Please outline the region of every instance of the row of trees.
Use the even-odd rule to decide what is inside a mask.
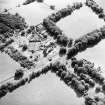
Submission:
[[[92,66],[90,64],[86,64],[86,60],[84,65],[84,60],[83,60],[83,63],[82,66],[79,66],[77,62],[79,62],[76,58],[75,60],[72,60],[71,65],[73,65],[72,67],[74,68],[74,72],[81,76],[82,79],[83,78],[87,82],[91,84],[92,83],[94,87],[94,83],[92,83],[92,80],[90,79],[90,76],[95,81],[98,83],[102,85],[104,83],[105,79],[97,70],[94,66]],[[81,61],[81,60],[80,61]],[[91,82],[90,81],[91,81]]]
[[[27,0],[23,3],[23,5],[27,5],[34,2],[43,3],[47,6],[50,7],[50,9],[55,10],[55,6],[54,5],[50,5],[50,6],[48,4],[44,3],[44,0]],[[81,2],[80,3],[74,3],[74,5],[73,6],[72,9],[79,9],[82,6],[82,3]],[[65,15],[65,13],[64,13],[65,12],[65,9],[64,9],[64,12],[61,13],[64,13],[63,15]],[[71,9],[71,7],[69,5],[68,8],[70,8]],[[63,9],[62,9],[63,10]]]
[[[91,79],[89,75],[85,74],[85,72],[83,68],[83,64],[84,66],[83,62],[84,64],[83,60],[77,60],[76,58],[72,58],[71,63],[71,67],[75,68],[74,69],[74,73],[76,73],[79,77],[80,79],[83,83],[84,85],[85,83],[88,91],[89,87],[94,87],[95,86],[95,82]]]
[[[18,88],[25,85],[26,83],[30,83],[33,79],[38,78],[40,75],[45,74],[50,70],[51,66],[51,64],[49,64],[43,68],[41,68],[43,69],[37,72],[34,72],[34,71],[28,74],[28,76],[23,77],[23,72],[20,70],[17,71],[14,76],[15,81],[5,82],[7,83],[5,83],[0,86],[0,98],[4,97],[4,96],[8,94],[6,93],[11,93],[12,92]]]
[[[44,19],[43,22],[43,24],[46,28],[49,33],[49,35],[55,39],[57,44],[61,46],[62,47],[67,47],[65,46],[70,47],[71,47],[73,42],[73,39],[72,38],[68,38],[64,33],[61,32],[63,31],[58,28],[60,27],[57,27],[55,23],[51,20],[47,19]]]
[[[32,3],[36,1],[36,2],[43,3],[45,1],[43,0],[27,0],[22,4],[25,5]]]
[[[98,16],[98,17],[104,19],[105,22],[105,14],[103,8],[98,5],[94,0],[86,0],[86,6],[90,7],[94,13],[95,12]]]
[[[26,5],[36,1],[37,0],[27,0],[22,4],[25,5]]]
[[[14,60],[19,63],[22,67],[29,69],[33,66],[34,66],[34,63],[33,62],[28,60],[28,58],[24,56],[19,52],[17,51],[19,50],[17,50],[12,47],[8,47],[8,49],[4,52],[6,53]]]
[[[10,82],[4,84],[0,86],[0,98],[4,97],[7,93],[11,92],[16,89],[20,87],[21,86],[25,85],[25,83],[26,83],[28,79],[27,78],[23,78],[25,79],[22,79],[17,82],[11,83],[12,82],[8,83]]]
[[[47,19],[54,21],[52,22],[57,22],[61,20],[63,18],[67,16],[71,15],[71,13],[77,9],[79,9],[83,6],[81,2],[77,2],[79,3],[75,3],[71,6],[66,7],[68,8],[64,8],[60,10],[55,13],[54,13],[46,18],[49,18]]]
[[[43,0],[26,0],[23,4],[23,5],[27,5],[34,2],[41,3],[43,3],[50,8],[51,10],[55,10],[55,6],[53,5],[49,5],[43,2],[45,1]]]
[[[57,27],[53,21],[48,19],[44,19],[43,22],[43,24],[46,28],[49,33],[49,35],[53,37],[55,40],[56,38],[56,42],[58,45],[66,47],[69,41],[67,37],[66,36],[62,34],[62,30],[59,29],[59,27]],[[71,41],[71,40],[70,39],[70,41]]]
[[[87,90],[85,89],[87,89],[85,85],[86,84],[83,84],[75,74],[71,73],[69,72],[71,71],[68,71],[65,65],[60,63],[61,62],[55,62],[52,66],[51,68],[51,72],[55,73],[58,77],[60,77],[61,80],[64,81],[65,84],[70,87],[70,85],[73,90],[74,88],[75,93],[76,91],[77,96],[81,96],[85,95],[85,94]]]
[[[88,48],[94,47],[96,45],[103,39],[105,38],[105,26],[104,26],[98,30],[95,30],[90,33],[87,34],[83,36],[78,39],[75,40],[74,45],[70,48],[69,49],[67,55],[67,59],[69,59],[78,54],[78,53],[83,51],[87,49]]]
[[[95,91],[96,93],[103,92],[105,95],[105,78],[99,73],[101,72],[97,72],[99,71],[94,66],[94,64],[89,61],[83,59],[79,60],[75,59],[77,58],[72,58],[71,61],[71,67],[74,68],[74,73],[76,73],[83,84],[85,84],[85,85],[88,91],[90,87],[94,87],[95,85],[95,82],[100,84],[100,86],[96,87],[95,87]],[[88,103],[90,103],[90,101],[86,99],[86,105],[90,105],[92,105]],[[92,103],[94,103],[93,101]]]

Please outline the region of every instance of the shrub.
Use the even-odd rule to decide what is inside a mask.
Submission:
[[[97,86],[99,87],[96,87],[95,92],[97,93],[101,92],[101,87]]]
[[[17,69],[19,70],[16,70],[14,78],[16,80],[18,80],[23,77],[24,74],[22,69]]]
[[[57,44],[59,44],[61,46],[66,47],[68,43],[68,38],[66,36],[60,35],[62,36],[57,37]]]
[[[61,56],[61,57],[65,55],[66,53],[66,48],[65,47],[61,47],[59,52],[59,56]]]

